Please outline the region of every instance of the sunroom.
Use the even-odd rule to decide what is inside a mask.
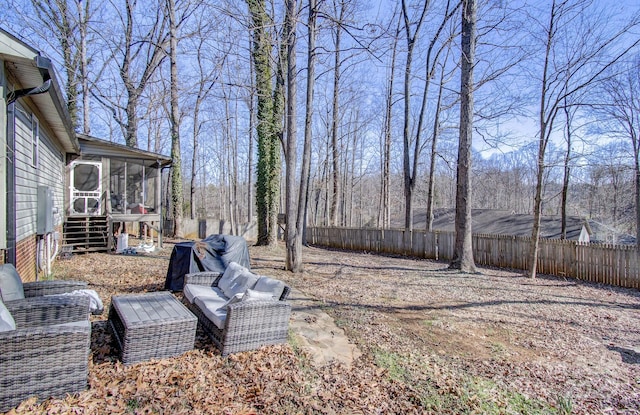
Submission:
[[[145,232],[144,236],[156,236],[159,244],[162,240],[162,170],[171,165],[171,159],[161,154],[135,149],[84,135],[77,135],[81,151],[79,157],[68,163],[69,194],[65,227],[65,245],[72,246],[74,251],[112,250],[116,239],[119,235],[128,232]]]

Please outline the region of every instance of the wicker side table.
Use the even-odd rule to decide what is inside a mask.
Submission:
[[[162,358],[180,355],[194,347],[197,318],[179,301],[170,292],[157,292],[151,293],[113,296],[109,313],[109,325],[120,350],[122,363],[131,364],[155,358]]]

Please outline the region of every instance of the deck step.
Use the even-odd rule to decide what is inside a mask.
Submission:
[[[63,245],[71,247],[73,253],[100,252],[106,252],[110,251],[112,247],[112,243],[110,235],[110,220],[105,216],[69,216],[64,223],[64,238]]]

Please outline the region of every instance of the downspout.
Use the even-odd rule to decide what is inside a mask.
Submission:
[[[6,257],[5,262],[16,266],[16,215],[15,192],[15,102],[11,101],[7,106],[6,157],[6,224],[7,228],[6,233]]]

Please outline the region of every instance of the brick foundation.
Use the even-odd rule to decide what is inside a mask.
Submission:
[[[36,256],[37,248],[36,235],[32,235],[16,243],[16,268],[23,281],[36,281]]]

